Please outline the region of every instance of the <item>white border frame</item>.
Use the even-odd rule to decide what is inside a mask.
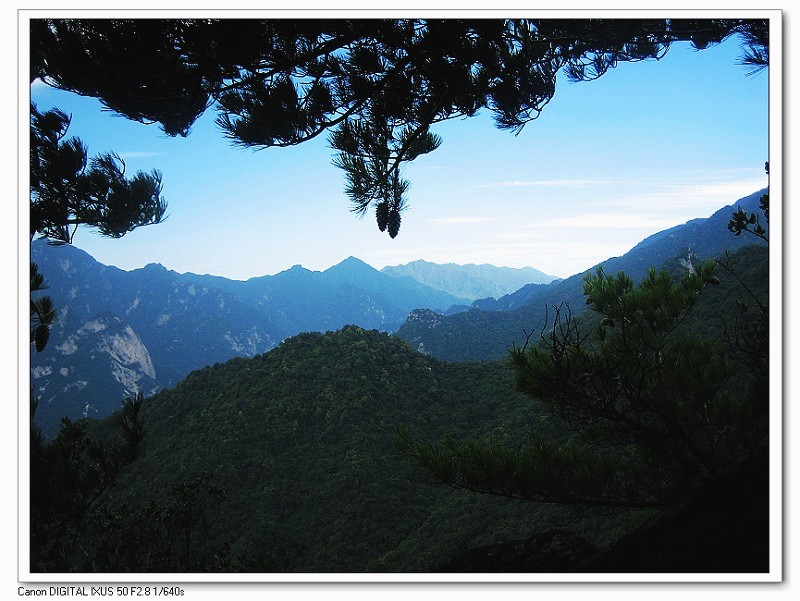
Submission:
[[[545,16],[549,18],[586,18],[612,15],[619,18],[663,17],[720,18],[767,18],[770,22],[769,110],[770,198],[770,354],[770,572],[765,574],[419,574],[366,574],[336,573],[269,574],[52,574],[31,573],[29,563],[29,458],[25,450],[29,448],[29,324],[22,312],[29,302],[28,266],[30,255],[27,233],[29,229],[29,165],[28,111],[29,101],[29,20],[33,18],[151,16],[163,18],[233,17],[240,18],[308,18],[309,10],[108,10],[18,9],[18,16],[18,249],[18,379],[17,383],[18,417],[18,581],[38,589],[37,583],[49,585],[95,583],[390,583],[710,583],[782,582],[784,566],[784,490],[784,409],[783,256],[784,200],[783,125],[783,24],[781,10],[519,10],[459,10],[457,15],[485,18]],[[445,18],[455,16],[451,10],[404,9],[400,10],[314,10],[314,16],[323,18],[368,17],[410,17]]]

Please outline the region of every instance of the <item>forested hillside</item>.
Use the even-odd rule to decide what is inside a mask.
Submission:
[[[427,571],[464,548],[501,541],[550,528],[568,518],[587,538],[606,542],[628,518],[599,514],[575,521],[570,510],[497,499],[441,487],[412,466],[392,442],[401,426],[431,436],[447,435],[487,438],[515,445],[534,431],[569,436],[535,403],[513,392],[511,372],[505,363],[449,365],[424,356],[386,334],[348,326],[335,333],[298,335],[266,354],[196,371],[174,388],[146,400],[143,410],[146,433],[137,459],[128,468],[112,495],[116,501],[129,497],[133,500],[94,546],[102,548],[147,520],[146,500],[168,505],[170,489],[208,474],[226,494],[217,514],[207,505],[209,550],[225,558],[221,569],[268,571]],[[155,540],[144,540],[135,560],[125,555],[130,569],[154,560],[159,547]],[[192,531],[192,552],[198,561],[204,558],[204,532],[199,526]],[[114,569],[119,558],[111,557],[105,569]],[[214,564],[205,558],[204,570]]]
[[[513,373],[506,361],[450,364],[422,355],[393,336],[350,326],[336,332],[302,334],[253,359],[237,359],[193,372],[175,388],[158,393],[142,405],[146,432],[136,460],[124,471],[112,495],[110,528],[86,534],[98,549],[106,549],[117,537],[129,537],[142,520],[153,519],[151,539],[144,534],[139,547],[121,556],[94,558],[106,570],[118,569],[116,562],[145,570],[168,560],[161,555],[166,543],[155,534],[166,529],[177,535],[180,523],[148,511],[147,500],[169,508],[181,490],[185,511],[194,512],[184,563],[170,568],[272,571],[430,571],[465,549],[565,529],[577,537],[576,549],[600,549],[653,514],[650,510],[575,509],[555,504],[536,504],[448,489],[414,467],[393,442],[402,430],[422,439],[472,439],[516,449],[535,436],[568,443],[574,433],[535,400],[513,391]],[[754,298],[766,298],[767,251],[749,246],[730,258],[731,273],[719,271],[719,285],[710,288],[680,331],[711,336],[724,346],[723,332],[754,320]],[[113,433],[113,421],[93,430],[105,438]]]
[[[545,418],[536,407],[512,392],[510,371],[501,364],[449,366],[427,358],[385,335],[351,326],[335,333],[299,335],[259,358],[237,361],[195,372],[176,388],[148,400],[144,414],[149,431],[141,456],[125,479],[124,491],[139,498],[208,472],[228,495],[211,537],[218,544],[227,539],[233,543],[233,552],[249,559],[284,548],[296,571],[423,571],[461,546],[502,539],[504,534],[530,523],[530,512],[507,503],[496,506],[469,493],[447,492],[425,481],[395,448],[391,438],[402,424],[424,431],[505,438],[519,435]]]
[[[444,310],[463,300],[409,278],[389,276],[352,257],[320,273],[297,266],[274,275],[241,281],[207,275],[179,274],[155,263],[129,272],[99,263],[83,251],[68,245],[54,246],[41,239],[31,243],[31,256],[45,279],[46,293],[55,304],[55,317],[48,345],[40,352],[31,352],[32,384],[40,403],[37,419],[49,437],[56,433],[61,417],[104,417],[119,409],[124,395],[147,394],[175,385],[192,370],[239,356],[251,357],[274,347],[287,337],[305,331],[333,330],[352,323],[385,331],[394,331],[414,308],[429,307]]]

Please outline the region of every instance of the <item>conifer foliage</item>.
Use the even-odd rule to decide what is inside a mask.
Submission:
[[[36,297],[31,296],[30,305],[31,327],[31,339],[37,352],[43,351],[49,341],[50,335],[50,328],[56,317],[57,312],[54,304],[52,300],[49,296],[38,296],[38,293],[47,287],[44,279],[36,263],[30,262],[30,290],[32,295],[37,293]]]
[[[30,535],[32,571],[47,571],[60,572],[73,570],[82,565],[82,557],[87,555],[80,545],[85,531],[96,524],[98,511],[103,505],[109,491],[114,486],[121,471],[135,459],[145,432],[141,416],[142,396],[124,401],[117,417],[118,441],[100,442],[88,436],[86,421],[74,422],[64,417],[59,435],[52,441],[46,443],[40,430],[33,422],[37,402],[32,399],[31,418],[30,475]]]
[[[30,238],[37,236],[47,237],[52,244],[71,244],[79,225],[92,227],[105,236],[118,238],[138,227],[161,222],[165,218],[166,204],[161,195],[161,174],[155,170],[149,174],[140,171],[131,178],[126,178],[124,162],[114,153],[105,153],[89,159],[87,149],[80,139],[66,137],[71,118],[57,108],[42,113],[33,103],[30,110]],[[49,339],[51,326],[56,317],[57,311],[50,297],[37,295],[45,287],[45,279],[35,264],[31,262],[31,340],[37,352],[42,352]]]
[[[637,287],[624,273],[609,276],[601,270],[585,279],[586,302],[599,319],[592,329],[585,325],[593,321],[574,316],[567,305],[555,307],[555,315],[541,332],[540,342],[513,349],[510,354],[517,389],[542,403],[577,434],[569,442],[536,440],[518,449],[444,439],[437,443],[418,443],[405,431],[396,441],[411,458],[449,486],[508,497],[574,505],[647,507],[669,505],[704,482],[725,472],[755,452],[766,435],[766,424],[748,398],[734,387],[732,368],[721,346],[690,334],[676,335],[676,331],[697,302],[704,287],[718,283],[710,261],[675,281],[668,272],[652,270]]]
[[[129,118],[144,123],[158,122],[168,135],[187,135],[193,122],[212,105],[218,112],[217,124],[235,144],[255,148],[294,146],[325,133],[338,154],[334,163],[345,171],[346,192],[357,215],[374,208],[379,227],[396,237],[409,186],[401,176],[401,165],[435,149],[442,142],[429,128],[445,120],[475,116],[482,108],[492,113],[499,128],[517,132],[537,118],[555,94],[557,73],[564,71],[574,80],[592,80],[620,63],[662,58],[672,43],[685,40],[700,50],[736,34],[744,40],[745,63],[755,68],[768,63],[768,26],[767,21],[667,19],[299,19],[295,20],[183,19],[38,19],[31,22],[31,81],[37,78],[59,88],[99,98],[104,105]]]
[[[161,195],[161,174],[156,171],[149,174],[140,171],[131,178],[126,178],[124,162],[114,153],[101,154],[89,160],[86,146],[77,138],[66,138],[71,119],[58,109],[42,112],[32,103],[30,111],[30,217],[30,236],[40,235],[59,243],[71,243],[79,225],[95,227],[102,235],[117,238],[140,226],[158,223],[165,217],[166,205]]]
[[[430,129],[439,122],[490,111],[499,127],[516,133],[538,117],[554,95],[558,72],[580,81],[598,78],[619,63],[661,58],[673,42],[686,41],[701,49],[737,34],[745,40],[745,64],[757,69],[768,65],[768,27],[766,21],[633,19],[317,20],[36,19],[31,22],[31,79],[98,99],[108,108],[141,123],[159,123],[167,135],[184,135],[209,107],[218,110],[217,124],[232,142],[249,148],[291,147],[326,133],[345,177],[345,191],[356,215],[374,210],[379,229],[397,237],[410,186],[402,166],[438,148],[443,141]],[[557,427],[519,444],[517,439],[480,443],[445,438],[437,443],[419,443],[404,429],[395,438],[402,451],[450,487],[559,505],[650,508],[669,505],[757,454],[766,439],[767,415],[737,388],[746,383],[719,344],[679,331],[706,287],[718,283],[711,263],[692,267],[680,280],[652,269],[638,286],[626,275],[600,272],[586,278],[584,293],[595,320],[573,314],[568,305],[559,305],[538,338],[510,351],[517,389],[545,405],[575,436]],[[133,464],[144,435],[140,397],[122,404],[118,442],[98,442],[87,435],[87,423],[65,421],[57,438],[46,444],[38,428],[31,426],[31,565],[34,571],[170,570],[189,571],[230,568],[221,549],[208,552],[209,531],[225,494],[204,474],[175,484],[167,501],[134,507],[124,500],[106,503],[124,468]],[[210,420],[203,413],[186,421],[187,432],[226,427],[214,451],[236,452],[228,464],[243,473],[276,469],[261,457],[245,463],[238,449],[243,422],[262,412],[268,435],[263,443],[288,454],[293,441],[335,440],[349,419],[371,400],[360,387],[372,386],[402,407],[400,390],[388,396],[391,366],[434,396],[450,386],[437,365],[425,365],[405,347],[390,358],[370,348],[370,338],[351,328],[344,348],[355,356],[351,364],[340,359],[315,369],[301,368],[288,386],[267,387],[288,375],[293,353],[308,363],[336,338],[309,335],[260,358],[271,378],[255,378],[249,362],[197,373],[186,389],[211,376],[241,374],[222,396],[200,389],[212,410],[229,412],[230,423]],[[70,244],[78,226],[87,225],[116,238],[138,227],[162,221],[166,210],[158,171],[126,177],[124,161],[112,153],[91,158],[80,140],[66,137],[70,117],[56,109],[44,113],[31,105],[31,234]],[[31,337],[37,352],[45,347],[56,312],[49,298],[31,296]],[[346,455],[352,470],[337,486],[369,498],[371,465],[356,450]],[[758,218],[740,211],[732,217],[730,230],[767,238]],[[301,488],[272,496],[277,512],[305,506]],[[44,289],[44,278],[31,265],[31,293]],[[768,341],[766,306],[756,333]],[[371,435],[375,427],[364,427],[345,443]],[[307,374],[317,374],[324,390],[317,394]],[[257,381],[246,397],[234,393]],[[766,354],[756,367],[766,374]],[[447,411],[465,411],[453,401]],[[282,429],[273,425],[297,416]],[[768,199],[761,206],[768,223]],[[297,436],[306,427],[313,435]]]

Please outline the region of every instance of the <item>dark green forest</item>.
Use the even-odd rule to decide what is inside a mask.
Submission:
[[[53,497],[66,503],[103,487],[86,480],[77,488],[61,490],[40,508],[42,520],[63,525],[64,539],[52,538],[33,548],[34,568],[46,571],[406,572],[433,571],[466,549],[566,531],[579,539],[581,552],[590,556],[684,501],[700,483],[683,475],[679,492],[664,503],[611,506],[522,500],[445,486],[440,475],[420,468],[403,447],[402,436],[424,441],[466,441],[523,455],[532,441],[567,449],[587,432],[543,402],[514,390],[514,372],[509,361],[446,363],[420,354],[393,336],[350,326],[336,332],[300,334],[256,359],[237,359],[196,371],[175,387],[143,401],[139,418],[145,430],[133,457],[117,473],[103,472],[114,485],[102,490],[102,501],[87,508],[79,521],[56,508]],[[730,368],[722,387],[746,402],[763,397],[765,390],[752,389],[758,382],[748,358],[758,353],[752,335],[760,314],[757,304],[767,298],[768,249],[751,245],[728,257],[728,269],[715,268],[714,280],[670,337],[700,336],[723,355]],[[100,423],[72,424],[44,449],[67,449],[85,468],[99,465],[97,447],[130,448],[114,442],[120,429],[116,417]],[[755,453],[766,440],[766,414],[743,427],[731,418],[737,437],[747,431]],[[577,314],[588,331],[599,325],[600,316],[590,310]],[[747,453],[720,470],[726,473],[748,457]],[[605,472],[589,473],[595,483]],[[676,258],[672,271],[685,269]],[[73,429],[83,427],[83,443]]]

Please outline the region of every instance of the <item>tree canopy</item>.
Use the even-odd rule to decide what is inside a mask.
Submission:
[[[540,339],[510,352],[517,390],[544,404],[553,415],[565,422],[577,435],[567,443],[538,436],[518,447],[445,438],[436,443],[419,443],[405,430],[396,437],[400,448],[416,463],[451,487],[513,498],[581,506],[665,507],[759,452],[767,432],[763,406],[756,400],[762,391],[743,392],[742,382],[750,383],[758,376],[756,368],[737,371],[721,343],[679,330],[707,286],[719,284],[712,261],[694,266],[677,282],[669,272],[652,269],[637,286],[623,273],[609,276],[601,270],[585,279],[586,302],[593,315],[573,315],[568,305],[557,306],[553,317],[542,330]]]
[[[103,235],[117,238],[140,226],[158,223],[165,217],[166,204],[161,195],[161,174],[156,171],[149,173],[139,172],[131,178],[126,178],[124,162],[115,154],[105,154],[89,159],[88,150],[79,138],[66,138],[71,119],[58,108],[41,113],[35,105],[31,105],[30,154],[30,236],[41,235],[61,243],[70,243],[79,224],[94,227]]]
[[[555,94],[557,74],[563,70],[574,80],[592,80],[620,63],[662,58],[673,42],[685,41],[700,49],[738,34],[744,41],[743,63],[756,68],[768,65],[768,22],[763,20],[719,19],[443,19],[299,19],[249,20],[233,19],[39,19],[31,21],[31,82],[38,78],[53,86],[100,99],[105,106],[141,123],[159,123],[168,135],[187,135],[193,123],[212,105],[218,112],[217,122],[234,144],[256,148],[293,146],[328,132],[330,145],[340,153],[334,163],[346,172],[346,190],[354,212],[362,215],[372,208],[380,229],[396,237],[410,184],[401,175],[403,164],[435,149],[442,142],[429,128],[447,119],[475,116],[482,108],[492,112],[498,127],[516,132],[538,117]]]
[[[42,112],[32,103],[30,109],[30,237],[43,236],[55,245],[71,243],[78,227],[82,225],[92,227],[103,235],[118,238],[138,227],[158,223],[165,218],[166,203],[162,196],[161,174],[157,171],[149,173],[139,172],[129,179],[126,175],[124,162],[114,153],[102,154],[90,159],[85,145],[77,138],[66,138],[71,118],[59,109]],[[38,296],[39,292],[46,288],[45,281],[36,264],[31,263],[31,339],[38,353],[44,349],[49,338],[50,328],[56,317],[56,310],[50,298]]]

